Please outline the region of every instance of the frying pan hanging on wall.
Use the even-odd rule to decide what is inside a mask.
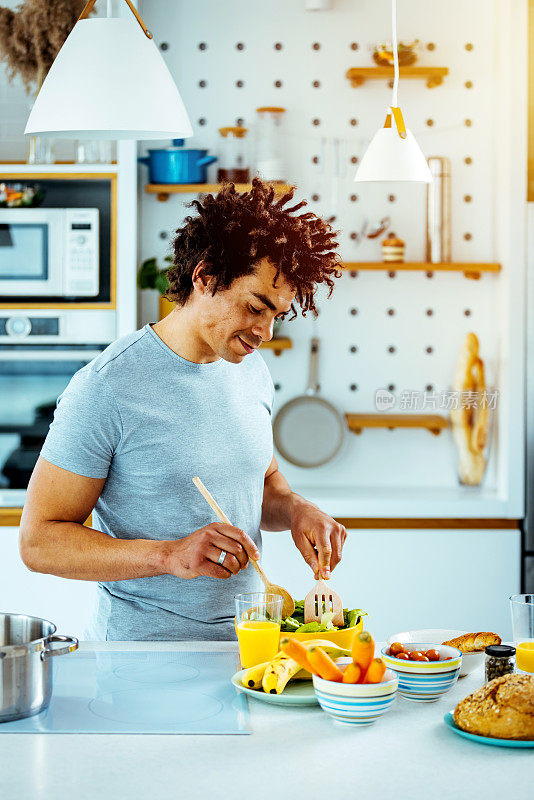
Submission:
[[[292,464],[306,468],[318,467],[331,461],[338,453],[343,443],[345,432],[345,425],[341,416],[334,406],[319,396],[318,371],[319,347],[319,338],[311,339],[309,378],[305,393],[285,403],[275,416],[273,427],[274,443],[281,456]]]

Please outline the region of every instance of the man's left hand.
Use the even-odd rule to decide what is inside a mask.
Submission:
[[[344,544],[347,537],[346,529],[312,503],[294,495],[294,502],[291,514],[291,534],[296,546],[314,573],[316,580],[320,578],[329,579],[331,572],[340,561]]]

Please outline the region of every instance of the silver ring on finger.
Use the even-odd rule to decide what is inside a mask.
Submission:
[[[223,565],[223,563],[226,557],[227,553],[227,552],[223,550],[222,549],[217,563],[220,565]]]

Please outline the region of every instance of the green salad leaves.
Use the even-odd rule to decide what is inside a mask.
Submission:
[[[323,613],[321,618],[321,622],[304,623],[304,600],[295,603],[295,609],[292,616],[282,619],[281,626],[281,632],[297,632],[302,633],[323,632],[342,629],[340,626],[334,626],[332,623],[333,612]],[[343,628],[354,627],[358,622],[360,618],[368,614],[360,609],[343,609],[344,621]]]

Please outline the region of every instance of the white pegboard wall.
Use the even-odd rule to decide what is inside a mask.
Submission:
[[[336,212],[335,228],[340,230],[340,253],[344,261],[381,260],[380,239],[357,242],[350,236],[387,215],[392,219],[392,229],[406,241],[406,260],[423,260],[425,245],[425,187],[420,185],[354,184],[355,163],[383,120],[390,93],[385,81],[370,81],[354,90],[344,75],[349,67],[373,65],[369,45],[390,38],[390,0],[336,0],[330,12],[306,13],[303,0],[260,2],[206,0],[201,4],[172,0],[143,0],[140,10],[175,77],[196,133],[185,145],[218,151],[218,128],[241,121],[252,130],[257,106],[273,104],[287,107],[284,136],[289,181],[296,182],[299,197],[307,197],[310,210],[327,217]],[[277,390],[277,407],[305,389],[311,335],[321,338],[320,380],[323,394],[343,412],[374,412],[374,392],[379,387],[421,391],[429,387],[438,392],[451,388],[456,360],[465,334],[472,329],[479,337],[489,385],[495,386],[507,352],[503,352],[502,308],[503,282],[510,280],[510,264],[501,276],[485,274],[478,282],[451,273],[399,273],[393,279],[384,271],[342,275],[329,302],[321,301],[319,319],[301,318],[285,325],[284,332],[292,337],[294,347],[280,357],[265,353]],[[400,81],[399,101],[408,123],[426,155],[443,155],[451,159],[453,261],[499,261],[496,245],[497,216],[495,158],[498,149],[493,128],[496,31],[495,2],[451,0],[447,3],[404,0],[398,8],[399,39],[421,41],[419,63],[448,67],[450,72],[441,86],[429,90],[423,80]],[[361,486],[456,487],[457,456],[449,431],[435,437],[423,430],[366,430],[359,436],[348,434],[342,453],[326,467],[305,471],[280,461],[291,483],[312,486]],[[172,233],[184,217],[183,195],[159,204],[153,196],[142,195],[141,259],[166,253]],[[497,488],[497,451],[495,438],[484,488]],[[332,180],[332,139],[340,139],[340,175]],[[141,323],[154,318],[154,297],[143,294]],[[208,180],[215,180],[217,164],[209,168]],[[140,167],[140,184],[147,182],[146,168]],[[499,440],[509,435],[501,419]],[[142,143],[140,153],[159,144]]]

